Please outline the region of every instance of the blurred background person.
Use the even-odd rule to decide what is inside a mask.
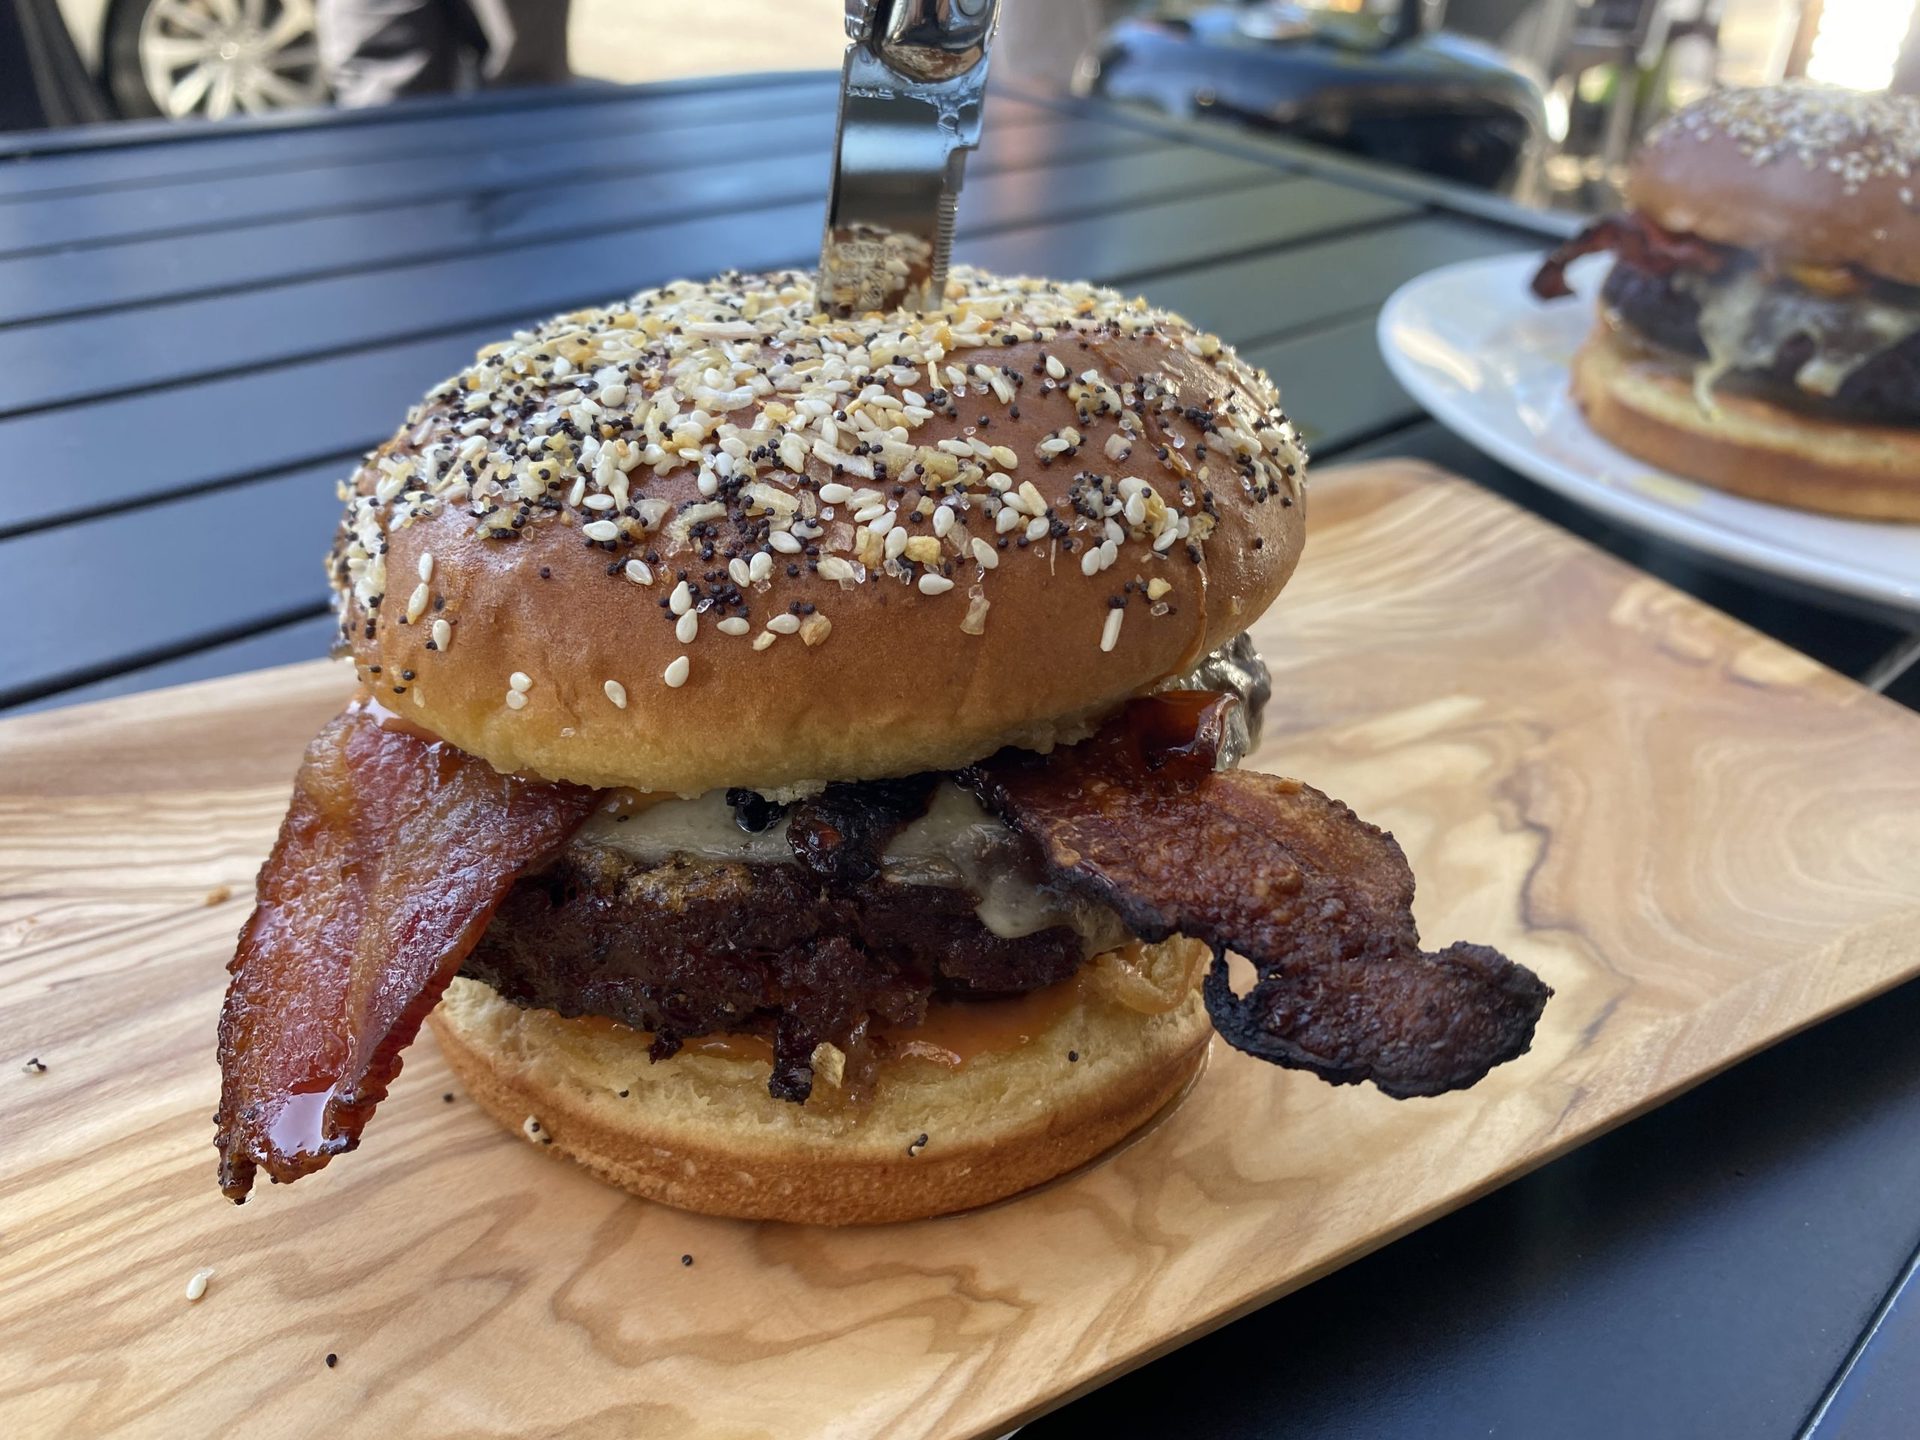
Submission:
[[[496,87],[565,83],[570,80],[567,33],[570,0],[315,0],[315,21],[321,67],[338,105],[351,108],[383,105],[405,96],[447,92],[473,84]]]

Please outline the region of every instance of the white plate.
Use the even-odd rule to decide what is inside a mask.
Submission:
[[[1396,379],[1434,417],[1500,461],[1608,517],[1757,569],[1920,613],[1920,525],[1844,520],[1743,499],[1654,468],[1616,449],[1589,430],[1568,392],[1568,362],[1594,322],[1592,295],[1606,266],[1590,262],[1577,267],[1574,296],[1547,304],[1532,297],[1527,284],[1541,256],[1532,252],[1466,261],[1429,272],[1403,285],[1385,304],[1378,322],[1379,344]]]

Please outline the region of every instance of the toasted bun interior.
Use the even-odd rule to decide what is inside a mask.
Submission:
[[[1862,519],[1920,521],[1920,429],[1821,419],[1721,387],[1715,394],[1717,414],[1703,414],[1695,398],[1689,366],[1617,332],[1603,320],[1573,359],[1571,391],[1593,430],[1622,450],[1659,467],[1732,493],[1787,506]]]
[[[515,1006],[479,982],[457,978],[429,1020],[443,1051],[468,1091],[502,1126],[636,1195],[705,1214],[834,1225],[867,1224],[923,1218],[986,1204],[1046,1182],[1096,1157],[1144,1125],[1179,1095],[1202,1065],[1212,1031],[1198,989],[1190,986],[1169,1012],[1143,1015],[1097,985],[1066,981],[1076,992],[1026,1044],[979,1053],[958,1069],[925,1059],[894,1056],[881,1064],[869,1102],[835,1106],[827,1086],[804,1106],[770,1098],[765,1061],[684,1052],[657,1064],[648,1063],[644,1036]]]

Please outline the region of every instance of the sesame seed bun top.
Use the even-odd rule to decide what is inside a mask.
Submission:
[[[607,308],[574,313],[484,350],[472,367],[436,388],[352,479],[330,566],[346,645],[370,694],[401,717],[506,770],[583,783],[689,793],[736,785],[774,792],[966,764],[1006,744],[1047,745],[1224,644],[1271,602],[1293,569],[1302,542],[1304,453],[1270,383],[1210,335],[1107,290],[958,271],[940,312],[827,320],[813,312],[811,278],[791,273],[669,285]]]
[[[1756,251],[1782,265],[1855,265],[1875,276],[1905,284],[1920,284],[1920,97],[1864,93],[1797,83],[1715,93],[1669,117],[1652,131],[1632,164],[1627,187],[1629,203],[1665,228]]]

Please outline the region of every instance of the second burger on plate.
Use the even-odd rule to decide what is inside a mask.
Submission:
[[[1860,518],[1920,521],[1920,98],[1791,84],[1714,93],[1657,126],[1631,164],[1627,213],[1600,220],[1553,253],[1533,282],[1544,299],[1569,294],[1563,269],[1580,255],[1610,249],[1616,258],[1601,295],[1599,325],[1573,363],[1573,393],[1594,430],[1621,449],[1660,467],[1751,498]]]

